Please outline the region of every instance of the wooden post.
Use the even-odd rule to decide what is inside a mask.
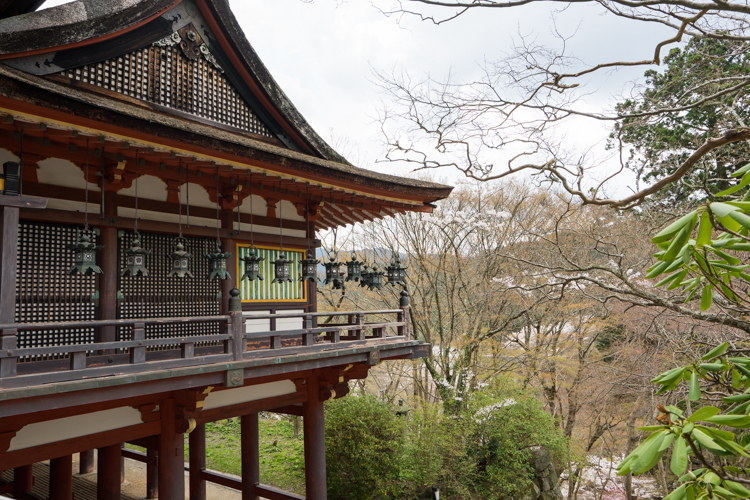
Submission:
[[[13,495],[16,498],[24,498],[26,493],[31,493],[34,481],[33,476],[33,465],[27,465],[25,466],[14,468]]]
[[[98,319],[117,319],[117,293],[119,268],[117,258],[118,240],[116,227],[102,227],[99,242],[104,247],[100,252],[100,265],[103,271],[99,278],[99,295],[100,299],[98,313]],[[98,328],[98,342],[114,342],[117,338],[117,326],[107,326]],[[105,352],[99,354],[113,354],[112,350]],[[110,203],[106,208],[110,208]]]
[[[89,474],[94,472],[94,450],[87,450],[89,451],[80,452],[79,457],[79,474]]]
[[[147,489],[146,500],[152,500],[158,498],[158,451],[150,448],[147,451],[147,462],[146,460],[147,475],[146,479],[147,485]]]
[[[242,309],[240,295],[240,291],[236,288],[232,288],[229,292],[230,297],[228,301],[228,310],[230,317],[230,327],[232,338],[232,353],[234,361],[242,361],[247,345],[245,337]]]
[[[305,466],[306,500],[327,500],[327,495],[324,416],[324,409],[323,402],[319,400],[318,380],[317,375],[307,377],[307,402],[303,404],[304,420],[304,446]]]
[[[49,500],[72,500],[72,455],[56,458],[50,460],[49,493]]]
[[[202,477],[201,473],[206,467],[205,424],[197,424],[195,429],[189,435],[189,460],[190,464],[189,473],[189,496],[190,500],[206,500],[206,482]]]
[[[97,469],[97,498],[102,499],[116,499],[120,498],[121,492],[121,444],[118,444],[100,448],[99,447],[97,456],[98,460]]]
[[[236,242],[231,239],[223,239],[221,247],[223,252],[228,252],[233,254],[227,261],[227,271],[230,275],[232,279],[220,280],[221,287],[222,299],[221,304],[222,314],[228,314],[229,310],[228,300],[230,297],[230,292],[238,282],[237,270],[238,271],[237,261],[235,257],[236,250]]]
[[[258,412],[240,416],[241,436],[241,462],[242,484],[242,500],[258,500],[259,498],[255,491],[255,485],[259,483],[260,479],[259,448],[259,423]]]
[[[19,207],[0,206],[0,324],[11,324],[15,322],[17,259]],[[6,353],[10,352],[9,357],[0,357],[0,378],[16,376],[16,369],[17,357],[12,356],[12,352],[17,348],[17,333],[15,329],[0,329],[0,351]]]
[[[183,434],[176,432],[175,400],[171,398],[160,402],[161,430],[159,437],[159,467],[158,476],[159,498],[165,500],[184,499],[185,495],[184,472],[184,447]]]
[[[405,325],[397,327],[398,336],[403,336],[405,341],[410,339],[410,313],[409,296],[405,289],[400,294],[400,304],[401,312],[399,312],[397,321],[405,323],[403,324]]]

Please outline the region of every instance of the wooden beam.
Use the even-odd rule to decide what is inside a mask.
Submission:
[[[256,490],[256,484],[260,481],[259,440],[259,425],[258,412],[240,416],[241,440],[241,462],[242,484],[242,500],[260,500]]]
[[[113,499],[120,498],[121,492],[121,442],[107,446],[98,449],[97,484],[97,498],[104,499]]]
[[[304,500],[311,497],[307,497],[284,491],[267,485],[261,484],[257,484],[255,488],[258,494],[263,496],[262,498],[270,500]]]
[[[197,424],[196,428],[189,434],[189,490],[190,500],[206,500],[206,480],[201,476],[201,472],[206,469],[206,441],[205,424]]]
[[[305,468],[306,500],[327,500],[326,469],[324,414],[323,402],[319,400],[318,375],[311,375],[306,378],[307,400],[304,405],[304,448]]]
[[[159,461],[158,475],[159,489],[159,499],[184,499],[185,495],[184,466],[184,441],[183,434],[176,432],[176,424],[175,401],[173,397],[160,401]]]

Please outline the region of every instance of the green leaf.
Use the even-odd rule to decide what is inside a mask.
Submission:
[[[738,483],[726,480],[728,481],[724,481],[724,485],[730,490],[742,498],[746,498],[750,497],[750,491],[742,485]],[[750,166],[750,164],[747,165]]]
[[[713,248],[712,249],[713,253],[714,253],[723,259],[730,264],[735,266],[741,264],[740,260],[720,250]],[[748,219],[750,220],[750,216]]]
[[[735,395],[721,398],[723,399],[721,400],[728,403],[741,402],[750,401],[750,394],[739,394],[741,395]],[[739,365],[734,366],[738,369],[739,369]]]
[[[653,278],[661,274],[671,263],[663,261],[652,267],[646,275],[646,278]]]
[[[697,210],[687,214],[668,226],[653,237],[652,242],[655,243],[661,243],[669,240],[694,218],[697,214]]]
[[[721,412],[718,408],[711,406],[706,406],[699,409],[692,414],[687,420],[689,422],[694,422],[701,421],[714,416]]]
[[[750,415],[718,415],[704,419],[704,421],[714,423],[720,425],[724,425],[737,428],[746,428],[750,427]]]
[[[721,370],[724,365],[721,363],[703,363],[698,366],[702,369],[711,372],[717,372]]]
[[[735,251],[750,251],[750,243],[734,243],[736,244],[729,245],[725,248]]]
[[[664,451],[670,447],[675,437],[676,436],[672,433],[667,433],[658,449],[659,453],[660,452]]]
[[[741,225],[746,228],[750,228],[750,216],[747,215],[738,211],[736,212],[732,212],[728,215]]]
[[[674,379],[682,377],[685,370],[684,367],[678,367],[669,370],[659,375],[650,381],[653,383],[671,383]]]
[[[694,428],[690,436],[695,440],[702,446],[709,451],[714,454],[722,456],[728,453],[719,444],[706,434],[698,428]]]
[[[700,306],[701,311],[706,311],[711,307],[713,299],[713,285],[706,285],[703,289],[701,297],[701,301]]]
[[[663,430],[667,428],[667,426],[661,425],[654,425],[652,426],[646,426],[638,427],[637,429],[639,430],[651,432],[656,431]]]
[[[674,445],[670,466],[671,471],[677,476],[681,476],[687,467],[688,461],[687,450],[687,446],[686,442],[682,436],[679,436]]]
[[[693,227],[694,223],[690,223],[683,228],[672,241],[672,242],[666,252],[658,259],[665,261],[673,261],[683,248],[689,237]]]
[[[721,218],[725,217],[731,213],[740,210],[736,207],[725,203],[715,202],[708,205],[712,213]]]
[[[731,174],[731,177],[738,177],[742,175],[746,172],[750,171],[750,163],[748,163]]]
[[[750,380],[750,370],[744,366],[740,364],[735,364],[734,367],[737,370],[745,376],[749,378]]]
[[[684,484],[679,487],[670,493],[670,494],[663,498],[663,500],[681,500],[686,497],[685,496],[685,491],[687,487],[688,486]]]
[[[712,225],[710,220],[710,216],[708,212],[703,212],[701,215],[696,246],[701,247],[711,242],[712,229]]]
[[[700,400],[701,392],[698,374],[696,371],[693,371],[691,375],[690,381],[689,396],[690,401],[695,401]]]
[[[750,406],[750,401],[746,401],[746,402],[739,405],[735,408],[728,413],[730,414],[744,414],[748,406]]]
[[[671,282],[680,276],[684,272],[680,271],[672,274],[663,279],[654,286],[657,287],[662,286],[664,285],[670,282]],[[679,283],[680,280],[676,281]]]
[[[687,275],[689,271],[689,269],[685,269],[679,273],[677,277],[673,280],[672,284],[668,287],[668,291],[678,287],[684,285],[683,281],[684,279]]]
[[[729,195],[736,192],[740,190],[749,184],[750,184],[750,174],[745,174],[742,178],[740,183],[728,189],[718,193],[714,196],[720,197]]]
[[[709,360],[715,357],[723,355],[727,350],[729,345],[726,341],[713,349],[701,358],[703,360]]]
[[[692,422],[690,422],[684,426],[682,434],[689,435],[692,431],[694,427],[694,423]]]

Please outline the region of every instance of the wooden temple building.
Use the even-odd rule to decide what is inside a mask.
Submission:
[[[30,499],[36,463],[49,461],[49,499],[70,500],[72,473],[97,471],[97,499],[120,499],[122,456],[147,462],[148,486],[142,496],[166,500],[205,499],[207,480],[242,491],[242,499],[302,499],[259,483],[258,411],[301,415],[304,420],[306,498],[326,499],[323,401],[347,395],[349,380],[365,378],[370,367],[388,359],[413,359],[429,354],[428,346],[410,337],[408,296],[388,311],[317,312],[317,282],[301,279],[301,261],[320,244],[315,231],[413,211],[430,212],[434,202],[449,195],[451,187],[372,172],[349,164],[314,132],[274,81],[243,34],[225,0],[83,0],[36,12],[40,0],[0,0],[0,353],[0,495]],[[242,480],[205,469],[205,423],[236,417],[241,418]],[[288,276],[274,282],[275,266],[282,253],[289,264]],[[261,281],[250,271],[253,256],[260,258]],[[147,454],[122,448],[123,442],[145,447]],[[72,455],[80,454],[80,471],[72,471]],[[182,445],[188,433],[189,457]],[[184,486],[188,462],[189,490]]]

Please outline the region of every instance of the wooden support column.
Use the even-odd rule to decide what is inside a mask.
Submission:
[[[206,464],[205,423],[196,424],[196,428],[189,434],[189,449],[190,447],[189,458],[190,465],[189,472],[189,496],[190,500],[206,500],[206,482],[201,473],[205,470]]]
[[[117,298],[118,276],[117,248],[118,244],[117,229],[112,227],[102,227],[99,242],[104,248],[100,250],[99,256],[100,266],[103,272],[99,277],[99,291],[100,303],[98,313],[98,319],[117,319]],[[115,342],[117,331],[115,326],[99,327],[97,342]],[[103,354],[110,354],[110,351]]]
[[[238,278],[237,274],[238,270],[236,255],[236,241],[232,239],[224,239],[222,242],[222,252],[228,252],[233,255],[227,260],[227,270],[232,279],[221,280],[221,291],[222,295],[221,306],[221,314],[228,314],[228,300],[230,297],[230,291],[236,286]]]
[[[258,412],[240,416],[241,438],[241,462],[242,484],[242,500],[258,500],[259,496],[257,495],[255,485],[259,483],[260,479],[259,446],[259,425]]]
[[[317,375],[312,375],[306,378],[307,390],[307,402],[303,403],[304,421],[304,446],[305,466],[306,500],[327,500],[326,471],[324,413],[323,402],[319,400],[318,379]]]
[[[0,205],[0,324],[11,324],[15,322],[15,318],[17,261],[19,211],[18,207]],[[14,351],[17,347],[17,333],[15,329],[0,329],[0,351]],[[0,358],[0,378],[11,377],[16,375],[17,358],[13,357]]]
[[[147,487],[146,500],[152,500],[158,498],[158,452],[154,449],[148,448],[147,453],[146,467],[147,469]]]
[[[159,498],[164,500],[179,499],[184,499],[185,495],[184,472],[184,447],[183,434],[176,432],[175,400],[171,398],[160,402],[161,430],[159,437],[159,457],[158,486]]]
[[[49,500],[72,500],[72,455],[50,459],[49,494]]]
[[[89,451],[80,452],[79,457],[79,473],[80,475],[93,473],[95,469],[94,462],[94,450],[87,450]]]
[[[119,499],[121,494],[121,444],[117,444],[98,449],[97,480],[97,498],[102,499]]]
[[[25,493],[31,493],[34,484],[33,473],[33,465],[27,465],[25,466],[14,468],[13,495],[16,498],[21,498],[25,497]]]

